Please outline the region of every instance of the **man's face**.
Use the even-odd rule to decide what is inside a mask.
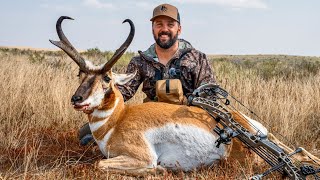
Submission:
[[[161,48],[165,49],[169,49],[176,41],[181,32],[181,27],[179,23],[173,19],[169,17],[163,16],[159,16],[161,17],[158,17],[154,20],[152,25],[153,35],[156,42]]]

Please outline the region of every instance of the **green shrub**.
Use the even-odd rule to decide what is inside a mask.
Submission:
[[[29,58],[28,58],[31,63],[42,63],[45,59],[45,55],[40,52],[34,51],[33,53],[29,55]]]
[[[301,78],[301,79],[316,75],[320,70],[320,58],[312,57],[291,56],[281,55],[269,55],[267,56],[259,55],[256,56],[228,56],[216,58],[211,58],[210,61],[214,67],[219,69],[217,75],[221,74],[238,72],[236,73],[241,74],[245,74],[252,73],[266,80],[277,78],[283,78],[288,80],[296,78]]]

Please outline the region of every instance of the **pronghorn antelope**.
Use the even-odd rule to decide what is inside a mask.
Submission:
[[[84,60],[68,40],[61,29],[61,24],[64,19],[72,19],[69,17],[63,16],[58,19],[56,27],[60,41],[50,41],[68,54],[78,65],[80,69],[80,85],[71,99],[73,105],[76,110],[82,111],[88,115],[90,129],[96,142],[106,159],[101,160],[98,164],[99,168],[113,172],[118,172],[139,175],[170,169],[174,170],[179,169],[186,171],[194,169],[202,165],[212,165],[222,159],[239,153],[242,149],[237,146],[226,146],[222,144],[219,148],[216,147],[215,142],[219,136],[211,132],[216,125],[216,122],[203,109],[196,107],[154,102],[145,103],[137,105],[125,105],[123,98],[120,92],[117,88],[117,84],[124,84],[132,78],[134,74],[116,74],[111,71],[112,67],[125,51],[133,39],[135,30],[133,24],[130,19],[123,21],[129,23],[131,28],[130,33],[126,40],[106,64],[99,66],[95,66],[89,61]],[[234,112],[233,115],[236,120],[254,133],[256,130],[247,123],[248,120],[260,129],[261,133],[268,134],[267,130],[258,122]]]

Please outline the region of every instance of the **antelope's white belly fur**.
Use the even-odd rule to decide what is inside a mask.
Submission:
[[[181,169],[186,171],[191,170],[201,165],[210,165],[222,158],[226,156],[225,146],[221,144],[220,148],[216,148],[215,142],[218,137],[212,133],[198,127],[190,125],[184,125],[171,123],[162,127],[150,129],[144,133],[145,138],[150,150],[153,160],[151,166],[155,167],[158,163],[163,167],[171,169]]]

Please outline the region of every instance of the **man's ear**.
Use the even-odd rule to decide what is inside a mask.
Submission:
[[[127,74],[121,74],[113,73],[113,75],[112,76],[115,84],[122,85],[126,84],[128,82],[136,75],[137,71],[133,72],[135,73]]]

